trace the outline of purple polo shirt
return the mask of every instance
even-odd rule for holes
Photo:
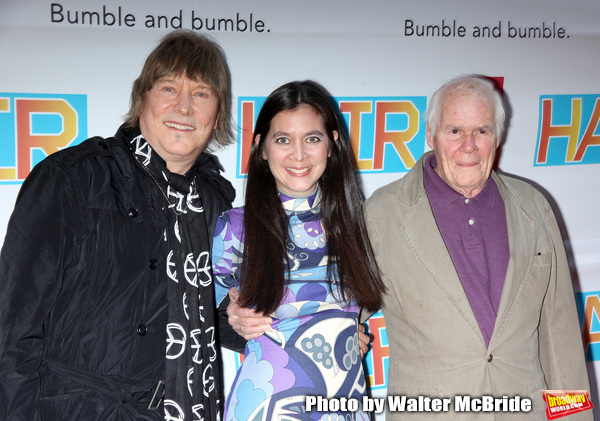
[[[492,336],[499,305],[509,259],[509,247],[505,208],[503,200],[496,184],[490,177],[481,192],[473,198],[469,199],[452,189],[433,169],[438,165],[434,154],[426,160],[424,175],[424,186],[439,230],[453,262],[487,346]]]

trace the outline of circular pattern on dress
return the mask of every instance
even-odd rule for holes
[[[346,343],[346,353],[343,358],[343,363],[346,370],[350,370],[353,365],[357,363],[359,354],[358,349],[359,348],[358,341],[358,334],[356,334],[347,338]]]
[[[316,334],[309,338],[304,338],[301,343],[302,348],[305,352],[313,354],[312,358],[317,362],[322,363],[324,367],[328,369],[333,367],[333,360],[331,357],[332,346],[326,342],[324,336],[320,334]]]

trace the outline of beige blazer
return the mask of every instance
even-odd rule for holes
[[[389,345],[388,395],[443,397],[466,395],[477,397],[485,395],[531,398],[533,411],[513,414],[500,412],[425,413],[418,414],[423,419],[475,419],[479,420],[528,419],[546,420],[545,405],[541,393],[543,389],[589,389],[581,337],[570,274],[563,243],[553,211],[544,197],[529,184],[510,177],[491,173],[505,202],[510,249],[510,258],[493,335],[487,348],[460,281],[435,222],[423,185],[423,166],[428,152],[405,177],[376,191],[366,202],[366,215],[369,233],[388,291],[385,297],[383,311]],[[592,410],[569,416],[568,421],[592,420]],[[413,413],[401,412],[387,413],[386,420],[400,419]]]

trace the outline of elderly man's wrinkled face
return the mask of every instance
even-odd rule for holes
[[[165,161],[169,170],[183,175],[192,165],[208,143],[217,124],[219,102],[211,86],[200,80],[193,80],[181,75],[171,75],[160,78],[146,94],[143,109],[139,117],[141,131],[147,141],[152,147]]]
[[[499,140],[494,132],[495,123],[494,119],[493,108],[487,99],[471,92],[457,91],[447,95],[442,106],[440,118],[437,127],[437,132],[433,134],[427,125],[427,143],[434,151],[437,161],[436,173],[453,189],[468,198],[476,196],[483,188],[490,175],[498,146]]]

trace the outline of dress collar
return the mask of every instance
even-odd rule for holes
[[[278,192],[281,201],[285,210],[289,212],[319,211],[320,207],[322,194],[318,185],[317,188],[313,192],[308,195],[304,196],[299,196],[295,197],[287,195],[280,191]]]

